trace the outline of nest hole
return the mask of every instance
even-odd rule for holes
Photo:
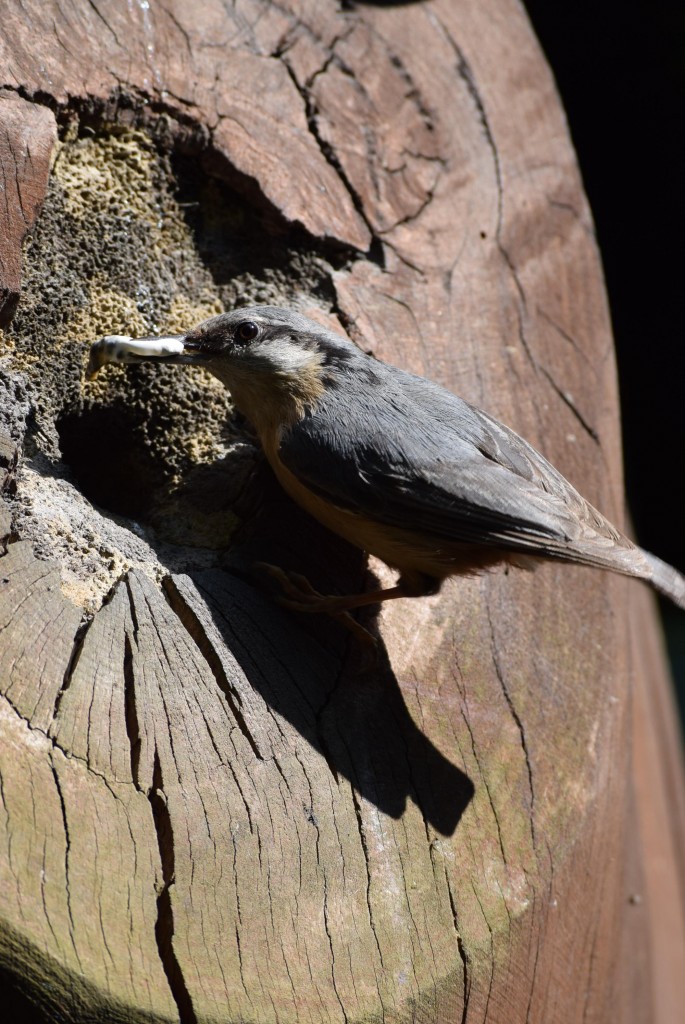
[[[224,551],[231,544],[234,533],[242,518],[251,516],[259,499],[259,487],[253,488],[256,466],[262,462],[252,439],[234,431],[226,454],[209,463],[188,464],[180,475],[176,464],[166,456],[146,430],[147,417],[134,415],[126,406],[115,404],[95,406],[63,414],[56,422],[62,459],[78,489],[89,502],[101,510],[153,530],[157,539],[171,545]]]
[[[157,460],[146,449],[139,436],[140,424],[124,409],[114,406],[98,406],[78,412],[66,413],[57,420],[56,425],[63,459],[79,489],[91,503],[116,514],[135,519],[149,518],[164,482],[164,475]]]

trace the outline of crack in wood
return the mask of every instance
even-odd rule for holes
[[[51,756],[49,762],[58,798],[60,804],[65,843],[64,866],[64,876],[70,940],[78,963],[82,967],[81,960],[75,940],[75,924],[73,914],[71,895],[71,885],[69,875],[69,864],[71,849],[71,840],[67,817],[66,805],[64,796],[53,756]]]
[[[116,33],[95,2],[95,0],[86,0],[86,1],[97,17],[111,34],[115,41],[117,46],[121,48],[121,43]]]
[[[339,678],[334,684],[326,700],[315,715],[315,722],[316,736],[319,746],[320,751],[336,784],[339,784],[339,775],[327,740],[325,736],[323,721],[323,717],[331,702],[333,696],[339,683]]]
[[[569,392],[559,387],[551,373],[544,366],[540,368],[543,374],[550,384],[555,392],[569,409],[582,428],[595,443],[599,445],[600,441],[598,432],[585,419],[578,409],[572,397]]]
[[[583,1024],[588,1020],[588,1014],[590,1009],[593,977],[595,964],[597,957],[597,944],[600,940],[599,935],[599,930],[594,923],[592,940],[590,950],[589,962],[585,1001],[583,1009]]]
[[[531,1018],[531,1010],[534,996],[537,989],[537,973],[541,950],[544,939],[544,935],[541,929],[537,934],[536,950],[530,985],[530,994],[526,1012],[526,1024],[530,1024]],[[535,894],[533,894],[533,908],[535,904]]]
[[[143,789],[140,783],[139,773],[141,749],[141,740],[139,724],[136,707],[136,690],[133,669],[133,651],[131,639],[126,631],[124,637],[124,645],[125,651],[123,665],[124,689],[124,715],[126,731],[130,747],[130,755],[131,773],[134,785],[142,793]],[[131,610],[133,615],[133,605],[131,601]]]
[[[495,672],[510,713],[519,733],[521,745],[525,759],[530,795],[530,812],[529,817],[532,846],[537,858],[537,849],[535,825],[535,793],[533,781],[533,772],[522,719],[515,706],[504,677],[504,673],[499,659],[498,646],[496,640],[493,620],[489,605],[486,601],[486,613],[490,630],[492,662]]]
[[[383,957],[377,930],[374,921],[374,917],[371,896],[371,881],[370,856],[365,833],[364,826],[359,797],[353,784],[351,784],[351,792],[354,810],[362,849],[366,868],[366,901],[369,917],[369,923],[375,942],[378,953],[381,966],[384,968]]]
[[[323,913],[324,927],[329,946],[331,959],[331,978],[333,989],[341,1010],[345,1024],[348,1024],[349,1018],[339,991],[335,975],[335,956],[332,937],[329,920],[328,905],[328,891],[325,870],[323,872]],[[316,842],[317,854],[317,861],[319,857],[318,844],[319,831],[317,826],[317,838]]]
[[[383,241],[371,223],[365,210],[362,197],[353,186],[332,147],[320,134],[316,120],[317,114],[314,103],[307,89],[301,86],[294,71],[288,62],[283,57],[282,62],[298,93],[303,101],[308,128],[324,159],[335,172],[349,195],[353,205],[369,232],[371,241],[365,255],[366,260],[375,264],[385,271],[385,259],[383,251]]]
[[[261,761],[265,760],[248,726],[241,708],[241,697],[231,685],[220,659],[201,622],[193,610],[184,599],[177,587],[173,577],[167,575],[162,582],[163,592],[170,607],[178,617],[186,631],[195,643],[210,669],[222,693],[228,704],[237,725],[247,741],[256,758]]]
[[[51,746],[53,751],[57,751],[69,760],[73,760],[81,764],[92,774],[103,781],[109,787],[111,782],[104,773],[99,771],[92,766],[87,758],[75,753],[70,749],[60,744],[50,732],[37,726],[19,710],[6,693],[1,693],[0,697],[17,717],[28,729],[32,733],[36,733],[47,741]],[[117,780],[118,784],[123,786],[132,785],[128,781]]]
[[[87,614],[75,634],[73,643],[72,652],[65,670],[62,684],[56,696],[52,718],[53,722],[57,717],[62,700],[65,694],[69,688],[75,671],[80,659],[83,649],[86,636],[91,625],[94,620],[94,616]]]
[[[173,830],[163,786],[163,779],[159,754],[155,747],[151,788],[145,794],[150,805],[159,854],[162,874],[162,885],[157,894],[156,904],[157,914],[154,927],[155,938],[162,967],[166,976],[171,994],[178,1008],[180,1024],[197,1024],[197,1018],[181,967],[173,947],[174,923],[171,889],[175,881],[175,863]],[[140,784],[139,771],[141,744],[139,721],[136,706],[136,686],[133,645],[138,639],[138,623],[130,580],[126,578],[126,583],[131,617],[132,637],[126,629],[124,636],[125,651],[123,664],[125,725],[131,751],[131,770],[134,783],[140,792],[145,792]]]
[[[469,965],[469,956],[460,931],[458,920],[458,915],[456,905],[447,874],[446,867],[444,867],[447,890],[457,942],[457,946],[462,965],[463,1011],[462,1009],[461,1024],[466,1024],[468,1013],[470,995],[472,982]],[[431,859],[433,855],[433,851],[431,849]]]
[[[499,846],[504,866],[506,867],[507,861],[499,817],[494,801],[489,783],[486,775],[481,764],[476,745],[474,732],[468,718],[468,715],[462,708],[461,715],[471,741],[471,745],[472,753],[485,789],[486,794],[489,802],[498,836]]]
[[[428,16],[432,23],[438,26],[440,32],[457,58],[457,73],[465,84],[469,95],[474,105],[486,140],[492,156],[497,190],[497,223],[496,232],[498,243],[502,224],[503,210],[503,184],[499,154],[486,111],[484,101],[480,93],[471,67],[463,51],[456,41],[442,23],[433,13],[429,12]]]
[[[595,376],[599,376],[599,370],[596,362],[592,360],[570,333],[563,329],[559,323],[552,317],[540,305],[536,305],[536,312],[540,318],[550,325],[555,332],[566,342],[570,345],[573,349],[584,361]]]
[[[180,1024],[197,1024],[198,1020],[185,979],[173,946],[174,924],[171,890],[175,880],[175,861],[172,823],[163,789],[163,780],[158,752],[154,751],[153,784],[148,797],[152,813],[161,863],[163,884],[157,898],[157,919],[155,923],[155,936],[161,962],[173,997],[179,1009]]]
[[[472,880],[471,885],[473,893],[482,915],[489,933],[490,947],[490,977],[483,1019],[487,1021],[489,1007],[494,983],[495,965],[495,950],[493,929],[487,917],[486,913],[474,882]]]
[[[474,74],[462,50],[443,24],[431,13],[431,21],[436,24],[457,57],[457,72],[464,82],[475,107],[484,135],[492,156],[497,192],[497,212],[495,238],[498,250],[506,265],[510,274],[518,296],[517,317],[519,341],[531,365],[537,374],[541,370],[532,351],[525,331],[525,315],[527,311],[526,293],[513,260],[502,239],[503,217],[504,184],[499,153],[487,114],[484,101],[478,89]],[[538,406],[534,404],[536,419],[540,420]]]

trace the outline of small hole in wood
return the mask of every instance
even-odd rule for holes
[[[144,518],[148,513],[154,500],[155,490],[163,484],[163,473],[137,435],[139,424],[125,409],[116,407],[96,407],[77,413],[64,415],[56,423],[63,458],[83,494],[93,503],[114,513],[135,518]]]

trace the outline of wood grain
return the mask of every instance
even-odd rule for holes
[[[377,663],[366,664],[335,624],[305,621],[274,606],[248,573],[255,558],[296,566],[320,585],[344,589],[363,574],[359,557],[269,490],[221,567],[159,570],[160,561],[128,563],[102,607],[88,614],[65,594],[65,569],[0,518],[7,549],[0,559],[0,966],[47,1020],[286,1022],[606,1022],[670,1024],[684,1000],[685,922],[681,849],[685,805],[679,749],[650,599],[636,583],[568,566],[449,582],[438,597],[388,604],[369,624],[381,638]],[[265,219],[265,248],[285,237],[314,248],[325,265],[326,289],[312,290],[311,304],[373,354],[438,380],[511,425],[540,447],[590,500],[620,525],[623,509],[616,379],[608,312],[592,222],[552,76],[516,0],[437,0],[396,6],[303,0],[145,4],[0,2],[0,173],[2,177],[0,282],[7,322],[17,303],[22,242],[43,202],[57,123],[63,143],[133,128],[187,160]],[[0,406],[14,438],[0,445],[8,503],[21,525],[21,504],[75,487],[10,388]],[[76,392],[74,348],[61,338],[39,350]],[[3,381],[21,382],[29,364],[9,329]],[[89,270],[107,274],[106,245]],[[44,303],[58,303],[45,280]],[[25,458],[15,473],[16,442]]]
[[[18,301],[20,281],[21,247],[25,237],[35,222],[47,185],[50,157],[56,138],[56,125],[52,111],[28,101],[2,87],[10,83],[2,82],[0,88],[0,328],[8,323]]]

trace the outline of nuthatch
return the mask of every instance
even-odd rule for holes
[[[358,595],[325,597],[315,593],[303,578],[274,569],[289,596],[283,603],[298,610],[336,614],[394,598],[435,594],[447,576],[477,574],[499,563],[532,565],[539,560],[557,560],[600,568],[643,579],[685,609],[685,576],[635,545],[592,507],[538,451],[507,427],[435,383],[369,357],[348,340],[294,312],[270,306],[235,309],[209,319],[180,337],[134,340],[116,336],[94,343],[89,370],[93,373],[106,361],[132,362],[149,359],[204,366],[229,389],[235,406],[254,425],[266,457],[284,489],[295,501],[330,530],[382,560],[401,573],[395,586]]]

